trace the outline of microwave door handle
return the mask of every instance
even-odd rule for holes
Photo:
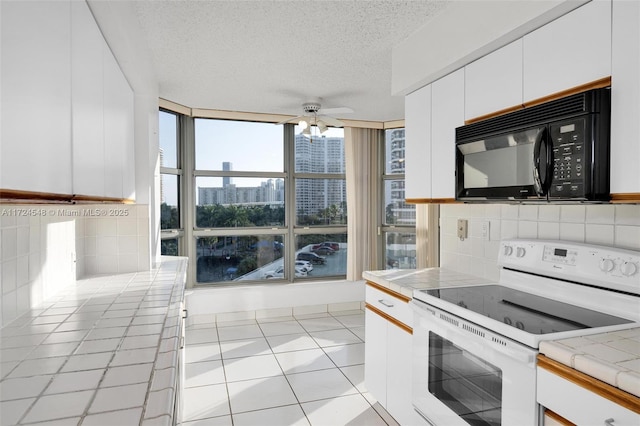
[[[545,196],[550,186],[551,180],[551,168],[552,164],[551,153],[551,145],[549,142],[547,129],[545,126],[537,135],[533,151],[533,174],[534,190],[538,196]]]

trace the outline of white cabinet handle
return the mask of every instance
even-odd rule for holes
[[[383,305],[387,307],[392,308],[394,305],[391,303],[387,302],[383,299],[379,299],[378,302]]]
[[[616,421],[612,418],[607,418],[609,419],[604,420],[604,424],[607,426],[614,426],[614,421]]]

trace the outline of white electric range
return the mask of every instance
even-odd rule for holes
[[[433,425],[537,425],[541,414],[535,396],[535,364],[540,342],[640,327],[640,252],[560,241],[524,240],[509,240],[501,242],[498,263],[501,268],[498,283],[414,291],[412,305],[414,312],[413,362],[414,374],[413,403],[417,411]]]

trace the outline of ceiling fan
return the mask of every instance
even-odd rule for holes
[[[344,123],[337,119],[326,114],[338,114],[353,113],[352,109],[347,107],[327,108],[322,109],[320,99],[303,103],[302,108],[305,114],[288,119],[276,124],[297,123],[305,128],[302,133],[307,136],[311,136],[311,127],[315,125],[322,134],[327,130],[329,126],[336,127],[343,127]]]

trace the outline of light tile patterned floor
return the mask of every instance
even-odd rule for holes
[[[184,392],[183,426],[205,425],[264,426],[308,425],[317,426],[366,425],[398,425],[364,388],[364,311],[357,310],[288,317],[199,325],[186,328],[186,366]]]

